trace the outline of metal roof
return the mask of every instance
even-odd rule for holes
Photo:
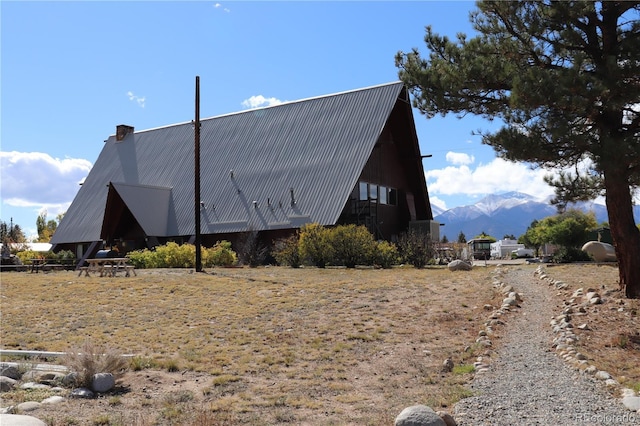
[[[403,87],[401,81],[387,84],[201,120],[201,233],[210,234],[299,227],[308,221],[330,226],[336,222],[396,103]],[[52,238],[52,244],[99,241],[109,187],[113,185],[148,236],[194,235],[194,130],[191,122],[174,125],[131,133],[118,142],[114,134],[107,140],[98,158]]]

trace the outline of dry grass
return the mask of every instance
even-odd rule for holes
[[[1,277],[2,346],[7,349],[66,351],[90,338],[97,345],[107,345],[123,353],[135,354],[136,367],[122,378],[116,394],[88,402],[73,401],[39,410],[37,415],[52,425],[81,424],[171,425],[262,424],[351,424],[388,425],[403,408],[420,402],[442,410],[469,394],[464,386],[474,374],[467,367],[481,351],[473,342],[487,315],[484,304],[498,305],[502,299],[492,289],[491,268],[477,268],[469,273],[454,273],[441,269],[346,270],[336,269],[245,268],[241,269],[217,269],[207,275],[175,270],[139,271],[138,277],[122,278],[79,277],[71,271],[45,274],[3,273]],[[613,357],[619,361],[637,359],[637,348],[629,342],[607,348],[594,338],[594,348],[585,347],[584,351],[596,357],[609,357],[608,349],[634,351]],[[454,359],[456,373],[442,373],[441,364],[446,357]],[[640,382],[638,365],[623,368],[630,381]],[[603,267],[604,281],[615,287],[615,270]],[[553,275],[566,271],[558,267],[549,272]],[[494,344],[500,344],[499,331]],[[9,402],[11,393],[2,395]]]
[[[116,380],[121,378],[129,367],[129,362],[126,358],[122,357],[120,352],[109,347],[95,346],[88,337],[81,346],[68,351],[61,361],[69,370],[77,375],[75,382],[76,386],[91,388],[93,378],[96,373],[111,373]]]
[[[587,306],[585,316],[574,316],[572,321],[576,327],[574,331],[579,339],[576,345],[576,349],[587,356],[588,360],[602,370],[607,371],[624,386],[640,392],[640,300],[630,300],[625,298],[618,285],[618,269],[612,266],[564,265],[547,268],[547,272],[552,278],[562,280],[569,284],[569,288],[561,294],[568,301],[576,289],[581,288],[585,291],[592,289],[598,292],[604,298],[605,304]],[[585,331],[576,326],[586,323],[588,327]]]

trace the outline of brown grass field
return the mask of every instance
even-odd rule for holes
[[[486,351],[474,342],[489,313],[485,305],[499,306],[503,297],[493,289],[492,267],[477,267],[471,272],[453,273],[445,269],[295,269],[278,267],[213,269],[201,274],[183,270],[139,270],[137,277],[79,277],[76,272],[4,272],[0,277],[1,348],[6,349],[65,351],[76,349],[89,339],[95,345],[135,355],[127,372],[113,392],[92,400],[73,399],[29,413],[52,425],[207,425],[230,424],[389,425],[404,407],[420,403],[438,410],[449,410],[455,402],[471,394],[465,386],[473,377],[472,363]],[[638,301],[608,302],[589,315],[590,333],[580,338],[581,351],[628,387],[640,388],[640,349]],[[595,287],[617,299],[617,269],[587,265],[549,267],[549,274],[570,283],[572,288]],[[18,391],[3,393],[1,407],[29,400],[41,400],[53,393]],[[442,371],[441,364],[449,356],[457,366],[451,374]],[[497,330],[493,346],[499,346],[501,329]],[[511,266],[534,272],[534,265]]]

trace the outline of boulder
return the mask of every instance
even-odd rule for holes
[[[115,385],[115,380],[114,376],[110,373],[98,373],[93,376],[92,384],[91,387],[94,392],[103,393],[108,391],[112,389]]]
[[[468,271],[472,270],[472,265],[462,260],[455,260],[451,262],[450,262],[447,266],[450,271]]]
[[[9,377],[5,376],[0,376],[0,392],[6,392],[12,390],[15,386],[17,382],[17,380],[15,380]]]
[[[415,406],[407,407],[396,417],[394,425],[397,426],[446,426],[445,421],[434,411],[431,408],[424,405],[417,405]]]
[[[24,412],[33,411],[37,409],[41,406],[41,402],[31,401],[27,401],[21,403],[17,405],[18,412]]]
[[[633,411],[640,412],[640,397],[634,396],[626,396],[622,399],[622,403],[630,410]]]
[[[20,380],[22,375],[21,374],[17,367],[4,364],[0,367],[0,376],[3,376],[8,377],[15,380]]]
[[[0,414],[0,425],[5,426],[46,426],[46,423],[32,416],[23,415],[7,414]]]
[[[595,261],[600,262],[616,262],[616,256],[614,247],[610,244],[596,241],[589,241],[583,245],[582,250],[592,256]]]

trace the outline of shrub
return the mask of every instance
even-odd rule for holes
[[[589,254],[577,248],[571,247],[562,247],[557,250],[553,257],[554,262],[559,263],[567,263],[585,261],[593,261]]]
[[[264,264],[268,254],[268,248],[260,240],[258,231],[249,231],[251,232],[244,233],[241,238],[238,245],[238,253],[240,261],[243,264],[252,267],[256,267]]]
[[[341,225],[329,230],[329,242],[333,249],[333,255],[332,264],[337,265],[343,265],[352,268],[358,265],[368,265],[372,264],[376,246],[373,236],[364,225],[357,226],[349,223],[349,225]]]
[[[300,230],[300,234],[299,245],[300,255],[304,262],[318,267],[323,268],[330,262],[333,257],[333,248],[331,245],[329,230],[316,223],[304,225]]]
[[[232,244],[228,241],[224,240],[218,242],[212,247],[203,250],[203,262],[206,267],[221,266],[233,266],[237,261],[237,255],[232,249]]]
[[[164,245],[158,246],[155,251],[156,255],[159,259],[159,263],[164,267],[171,268],[184,268],[193,267],[195,264],[195,246],[190,244],[185,244],[179,245],[174,242],[169,242]]]
[[[299,251],[299,237],[297,233],[296,235],[292,235],[287,238],[283,238],[275,241],[273,250],[272,250],[274,258],[279,265],[287,265],[297,269],[301,264],[301,259]]]
[[[18,252],[16,255],[20,260],[22,264],[31,264],[31,259],[38,259],[44,257],[43,253],[30,250],[25,250]]]
[[[127,256],[135,267],[140,269],[147,268],[190,268],[195,266],[195,246],[191,244],[185,244],[179,245],[174,242],[168,242],[167,244],[158,246],[151,250],[147,249],[133,251],[128,253]],[[201,252],[203,266],[207,267],[218,266],[230,266],[237,262],[236,254],[231,248],[231,243],[224,241],[216,243],[212,248],[203,247]]]
[[[399,240],[399,248],[401,257],[403,262],[410,264],[417,268],[422,268],[428,263],[429,259],[434,258],[435,251],[429,235],[411,228],[407,233],[402,234]]]
[[[80,348],[74,348],[67,352],[63,358],[63,362],[68,368],[70,372],[76,373],[75,386],[90,388],[93,380],[93,376],[98,373],[111,373],[117,381],[127,370],[129,365],[129,361],[120,355],[122,354],[111,348],[104,348],[96,346],[87,339]]]
[[[398,250],[396,245],[387,241],[380,241],[376,243],[375,256],[375,263],[381,267],[385,269],[391,268],[391,266],[398,263],[400,258]]]

